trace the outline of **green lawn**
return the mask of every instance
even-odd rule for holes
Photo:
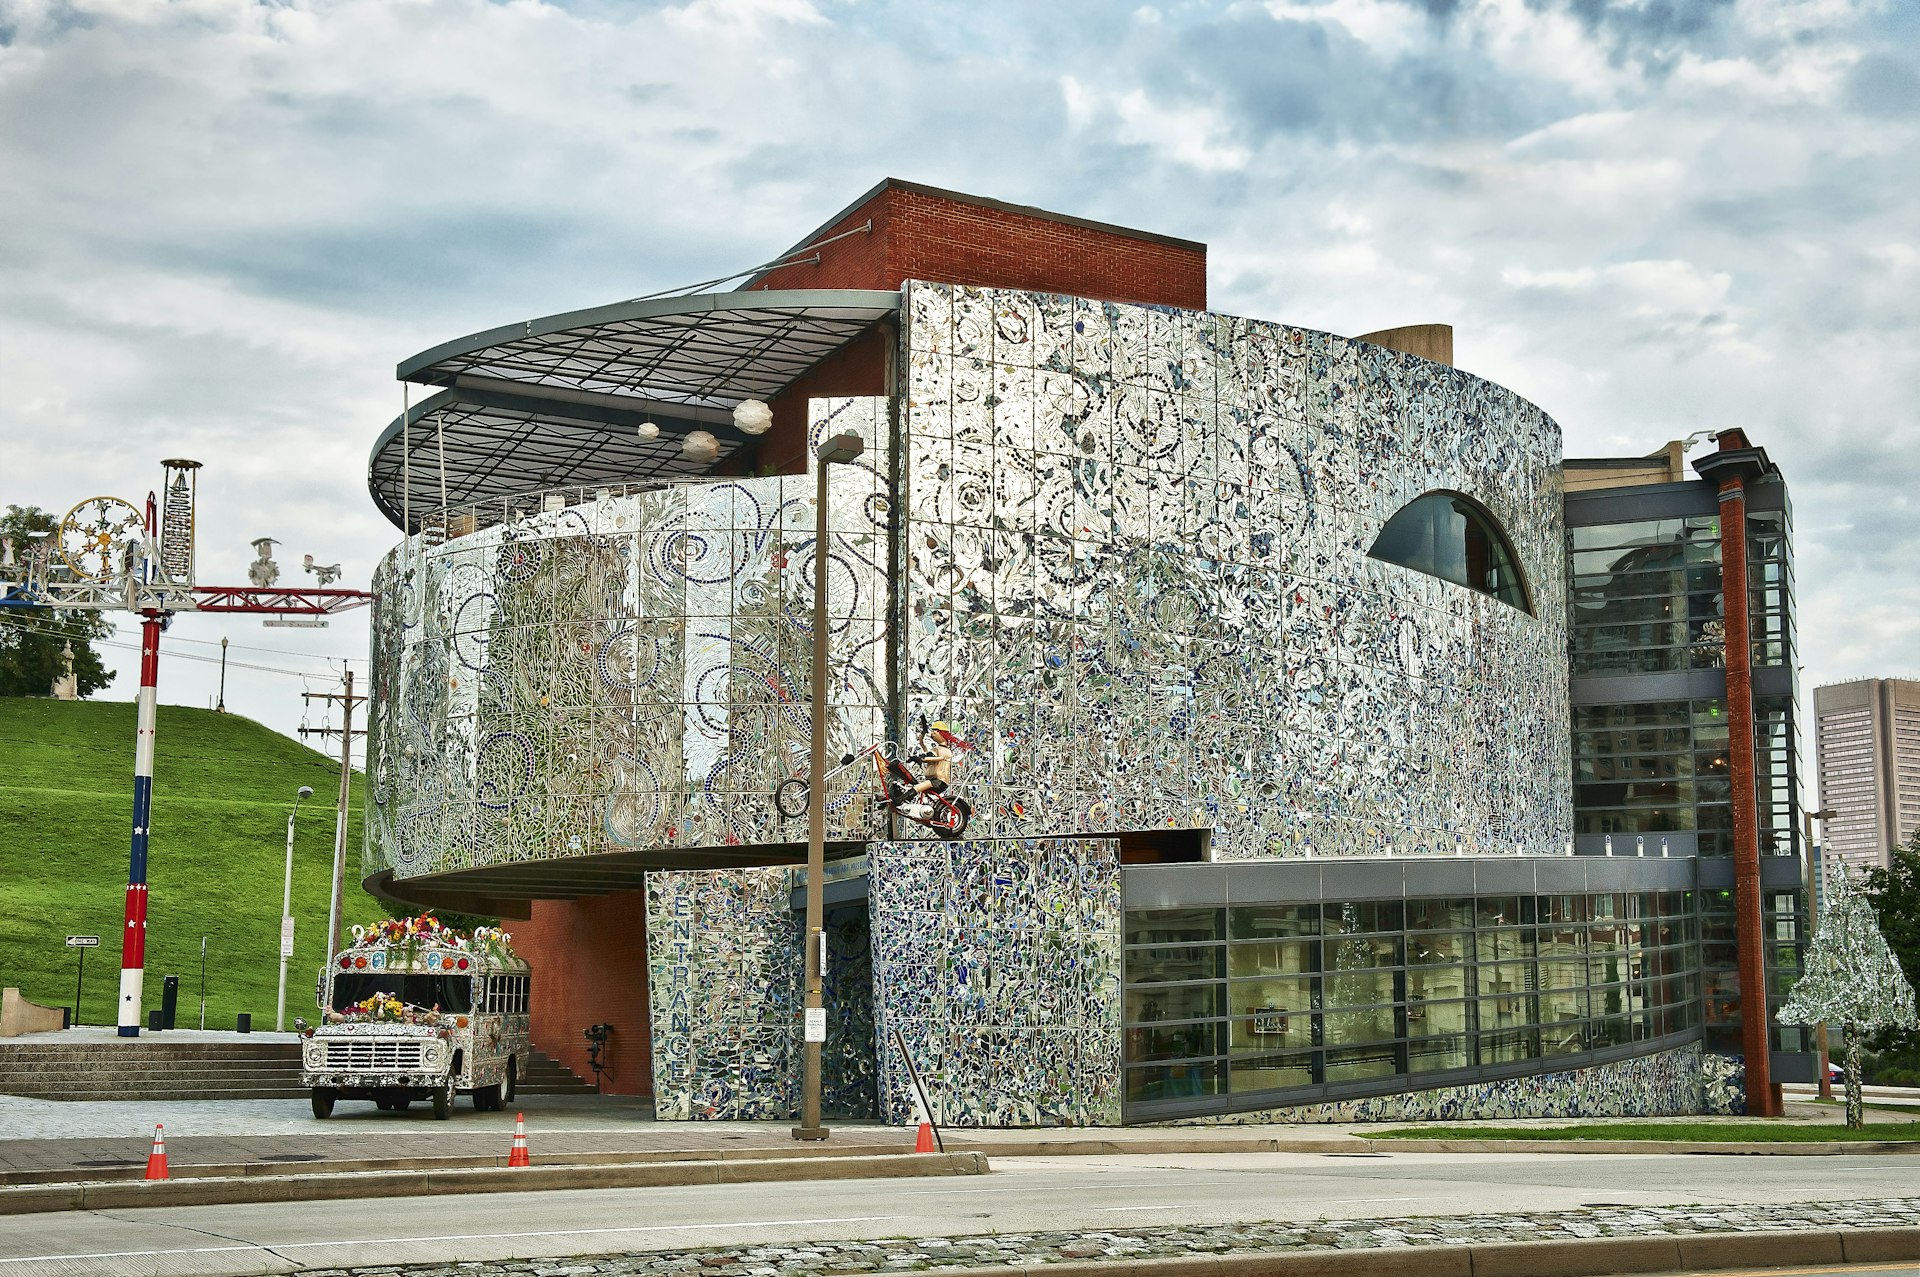
[[[1762,1119],[1750,1121],[1647,1123],[1600,1123],[1550,1127],[1444,1126],[1402,1128],[1366,1133],[1367,1137],[1384,1139],[1569,1141],[1574,1140],[1644,1140],[1686,1142],[1920,1141],[1920,1122],[1873,1124],[1855,1132],[1843,1126],[1777,1122]]]
[[[296,788],[308,784],[316,793],[302,803],[296,829],[294,888],[296,947],[288,974],[288,1018],[311,1012],[314,975],[322,961],[339,763],[251,720],[200,709],[162,705],[157,720],[145,1003],[158,1007],[163,975],[181,976],[180,1025],[197,1026],[201,937],[207,937],[207,1027],[231,1028],[235,1012],[252,1011],[256,1028],[273,1027],[286,819]],[[0,981],[49,1006],[72,1005],[76,953],[63,945],[67,933],[100,935],[102,944],[87,955],[83,1021],[110,1024],[114,1019],[130,835],[135,719],[133,704],[0,698]],[[356,774],[347,840],[346,922],[368,921],[384,912],[358,887],[361,778]]]

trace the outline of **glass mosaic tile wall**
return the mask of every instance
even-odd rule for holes
[[[1120,874],[1117,839],[1066,839],[947,842],[907,841],[875,843],[870,855],[870,908],[877,1038],[881,1046],[882,1114],[890,1122],[905,1123],[911,1114],[910,1086],[893,1035],[897,1030],[929,1090],[942,1121],[956,1126],[1117,1125],[1120,1121]]]
[[[805,995],[800,966],[801,917],[790,907],[796,874],[784,868],[738,871],[688,871],[647,874],[647,917],[651,1034],[656,1114],[661,1120],[783,1120],[797,1115],[801,1043],[798,1020]],[[834,1118],[869,1118],[876,1114],[874,1023],[869,939],[864,908],[841,908],[827,914],[829,951],[823,995],[831,1026],[822,1061],[823,1113]]]
[[[549,510],[533,495],[524,518],[434,546],[414,536],[384,562],[375,576],[366,873],[390,866],[402,877],[475,866],[650,847],[731,845],[803,840],[804,827],[781,820],[771,797],[779,782],[805,765],[810,727],[808,696],[815,514],[813,477],[695,482]],[[885,734],[889,428],[884,400],[815,400],[813,436],[858,432],[869,447],[860,464],[836,467],[830,492],[831,752],[855,752]],[[860,775],[850,773],[829,797],[829,837],[860,836],[872,828]]]
[[[969,837],[1016,837],[1126,829],[1211,828],[1213,856],[1561,851],[1569,834],[1564,563],[1557,425],[1518,396],[1457,370],[1321,333],[1220,315],[918,283],[906,289],[907,388],[902,433],[902,712],[948,719],[975,745],[962,772],[976,812]],[[1392,513],[1432,489],[1460,492],[1491,511],[1515,547],[1535,613],[1366,554]]]

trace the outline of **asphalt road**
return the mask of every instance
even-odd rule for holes
[[[272,1273],[308,1268],[654,1250],[693,1246],[864,1237],[925,1236],[1147,1225],[1159,1220],[1195,1223],[1565,1210],[1589,1204],[1775,1203],[1913,1194],[1913,1159],[1887,1156],[1454,1155],[1398,1153],[1374,1155],[1240,1154],[999,1159],[991,1176],[941,1180],[838,1181],[195,1207],[0,1217],[0,1277]]]

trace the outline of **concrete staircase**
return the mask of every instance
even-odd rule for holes
[[[299,1045],[289,1042],[249,1042],[167,1041],[160,1035],[116,1042],[0,1042],[0,1094],[57,1100],[192,1099],[281,1099],[306,1096],[299,1084]]]
[[[532,1052],[527,1076],[518,1080],[517,1093],[524,1095],[590,1095],[595,1093],[595,1088],[562,1065],[536,1048]]]
[[[265,1041],[246,1042],[166,1041],[163,1036],[145,1035],[138,1039],[116,1041],[0,1042],[0,1095],[57,1100],[255,1100],[304,1098],[308,1092],[300,1086],[300,1056],[298,1043]],[[537,1049],[517,1089],[524,1095],[592,1095],[595,1088]]]

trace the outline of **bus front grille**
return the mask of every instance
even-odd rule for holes
[[[416,1040],[386,1040],[366,1038],[328,1041],[326,1069],[336,1071],[365,1072],[402,1072],[419,1070],[423,1065],[424,1043]]]

